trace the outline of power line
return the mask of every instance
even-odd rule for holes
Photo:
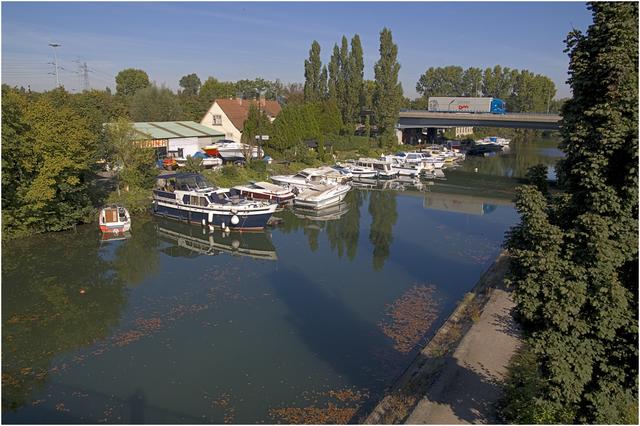
[[[53,48],[54,52],[55,69],[56,83],[56,87],[60,87],[59,77],[58,73],[57,56],[56,49],[62,45],[58,43],[49,43],[49,46]]]

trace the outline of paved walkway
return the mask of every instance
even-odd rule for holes
[[[514,304],[510,293],[501,288],[495,288],[479,319],[464,337],[436,380],[429,388],[426,395],[422,398],[405,423],[410,424],[478,424],[496,423],[494,407],[501,395],[501,387],[499,383],[506,373],[506,367],[519,345],[519,332],[511,314]]]

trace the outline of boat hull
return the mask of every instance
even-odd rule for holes
[[[247,231],[264,229],[273,213],[276,207],[265,209],[258,211],[244,212],[240,211],[233,213],[230,211],[186,208],[178,205],[156,200],[154,203],[153,214],[159,216],[171,218],[197,224],[207,225],[224,229]],[[233,216],[237,217],[237,223],[234,224]]]
[[[294,205],[295,207],[311,209],[317,210],[333,206],[340,203],[345,199],[349,189],[348,187],[346,190],[338,192],[335,194],[320,200],[308,200],[297,198],[294,201]]]
[[[131,226],[130,222],[126,223],[111,225],[99,225],[100,230],[104,233],[111,234],[115,234],[122,233],[126,232],[130,230]]]

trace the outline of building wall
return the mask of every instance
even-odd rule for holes
[[[241,142],[241,132],[236,128],[216,102],[214,102],[201,121],[200,124],[219,131],[225,133],[225,139],[230,139],[236,142]],[[221,124],[214,124],[214,116],[220,116],[221,120]]]
[[[463,136],[472,135],[473,133],[473,127],[455,127],[455,135],[456,137]]]
[[[183,150],[183,154],[182,158],[187,158],[187,156],[191,156],[200,151],[200,147],[198,141],[199,137],[190,137],[186,138],[175,138],[169,139],[168,146],[168,152],[177,151],[181,148]]]

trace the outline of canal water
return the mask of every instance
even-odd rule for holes
[[[376,400],[413,358],[419,346],[433,334],[499,253],[505,232],[519,220],[511,202],[513,189],[528,167],[541,162],[551,166],[560,154],[551,140],[515,144],[508,154],[490,158],[473,158],[422,188],[408,187],[403,190],[359,189],[351,191],[345,204],[318,215],[286,210],[277,214],[283,222],[263,233],[227,234],[203,231],[201,227],[150,217],[135,217],[130,238],[103,242],[95,226],[81,226],[74,231],[31,237],[2,244],[2,421],[6,423],[344,423],[352,421]]]

